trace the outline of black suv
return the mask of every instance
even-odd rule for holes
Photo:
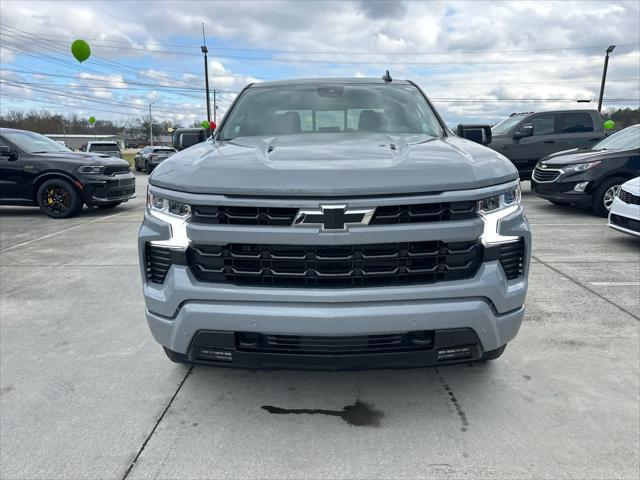
[[[96,153],[75,153],[59,143],[42,135],[28,131],[4,128],[0,128],[0,205],[37,205],[44,213],[54,218],[63,218],[70,217],[79,213],[84,204],[104,208],[113,208],[123,202],[135,197],[135,179],[127,162],[107,155]]]
[[[582,148],[594,145],[606,136],[603,125],[603,119],[596,110],[569,110],[567,111],[531,112],[514,114],[492,127],[492,141],[488,146],[504,155],[512,161],[518,170],[522,180],[530,179],[533,170],[540,159],[551,154],[573,148]]]

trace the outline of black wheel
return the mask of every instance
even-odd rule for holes
[[[139,166],[138,159],[136,158],[135,157],[134,162],[135,171],[140,172],[141,170],[141,168]]]
[[[179,364],[183,364],[190,365],[193,363],[188,360],[188,359],[187,355],[176,352],[171,350],[166,347],[163,346],[165,353],[169,359],[173,362]]]
[[[114,208],[122,203],[123,202],[117,201],[119,202],[114,202],[97,205],[98,208],[105,209],[109,209]]]
[[[615,197],[618,193],[622,184],[628,181],[624,178],[618,177],[612,177],[603,181],[595,190],[592,197],[592,209],[595,214],[602,217],[607,217],[610,209]]]
[[[147,174],[151,174],[152,170],[152,168],[150,166],[148,161],[146,159],[145,161],[145,172],[146,170]]]
[[[506,344],[496,349],[484,352],[483,356],[481,357],[481,361],[487,361],[494,360],[500,357],[503,353],[506,347]]]
[[[67,218],[76,215],[81,211],[83,204],[80,195],[72,184],[65,179],[55,178],[56,179],[47,180],[40,186],[36,194],[36,200],[39,207],[44,213],[53,218]]]

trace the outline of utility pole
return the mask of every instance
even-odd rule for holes
[[[601,84],[600,93],[598,103],[598,112],[602,113],[601,112],[605,84],[608,65],[609,58],[609,54],[615,49],[616,45],[611,45],[607,48],[605,57],[602,77]]]
[[[215,87],[213,91],[214,109],[213,115],[214,117],[214,124],[218,125],[217,124],[217,105],[216,96],[216,92]]]
[[[154,102],[149,102],[149,127],[150,141],[150,145],[153,146],[153,137],[152,122],[152,118],[151,107]]]
[[[211,119],[210,96],[209,90],[208,67],[208,60],[207,53],[208,55],[208,50],[206,46],[206,42],[204,28],[204,22],[202,22],[203,40],[203,45],[201,46],[201,50],[204,55],[205,80],[206,99],[207,109],[207,121],[211,124]],[[215,90],[214,92],[214,105],[215,103]]]

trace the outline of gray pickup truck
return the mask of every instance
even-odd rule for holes
[[[513,114],[492,127],[492,142],[487,146],[501,153],[512,161],[518,170],[521,179],[526,180],[530,179],[537,162],[545,156],[568,149],[589,147],[594,145],[606,136],[601,115],[595,110],[564,110],[566,111],[533,112]]]
[[[392,80],[388,75],[381,79],[340,79],[276,81],[249,85],[240,93],[210,139],[174,154],[158,166],[150,177],[147,207],[139,234],[139,252],[147,321],[153,335],[175,362],[251,368],[293,368],[324,369],[412,367],[498,358],[523,322],[531,241],[528,223],[522,209],[518,173],[513,164],[497,152],[452,133],[423,93],[413,82]]]

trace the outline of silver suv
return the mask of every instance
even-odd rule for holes
[[[309,368],[318,369],[411,367],[498,358],[523,321],[531,240],[528,223],[522,209],[518,173],[513,164],[497,152],[455,135],[442,121],[422,91],[413,82],[392,80],[388,78],[275,81],[249,85],[240,93],[210,140],[179,152],[161,163],[150,176],[147,208],[139,235],[139,251],[148,325],[172,361],[252,368]]]

